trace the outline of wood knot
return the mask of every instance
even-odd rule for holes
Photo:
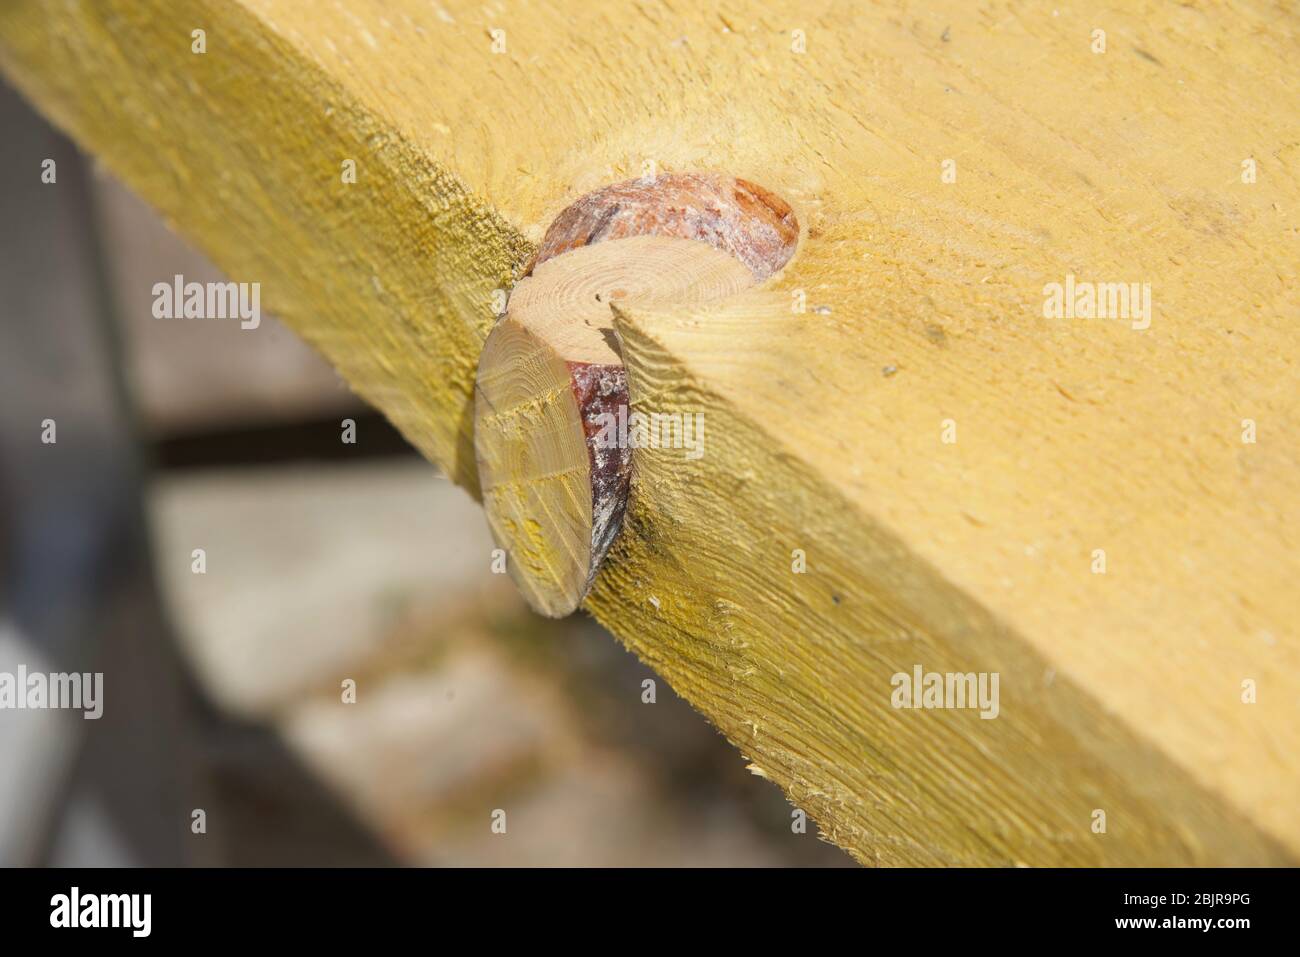
[[[719,300],[768,279],[789,261],[798,239],[798,224],[789,205],[769,191],[747,181],[714,174],[681,173],[617,183],[584,196],[560,213],[547,231],[527,273],[511,293],[505,315],[490,332],[479,361],[475,393],[475,450],[485,509],[495,542],[508,553],[508,571],[533,609],[556,618],[575,611],[591,587],[601,562],[622,527],[630,484],[632,453],[626,430],[609,427],[628,420],[630,406],[626,375],[612,323],[611,302],[634,306],[690,305]]]

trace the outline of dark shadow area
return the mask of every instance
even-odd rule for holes
[[[367,411],[363,413],[270,425],[256,425],[165,437],[153,443],[149,450],[150,465],[159,469],[197,469],[219,467],[265,466],[301,462],[349,461],[398,457],[418,458],[418,454],[380,412]],[[355,424],[356,441],[353,445],[340,442],[342,418],[351,418]]]

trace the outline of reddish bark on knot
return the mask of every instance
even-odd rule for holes
[[[547,231],[528,272],[541,263],[574,249],[604,241],[642,235],[673,237],[705,242],[737,258],[762,282],[782,268],[793,254],[798,236],[798,222],[790,206],[771,192],[746,180],[716,174],[672,173],[617,183],[581,197],[558,216]]]

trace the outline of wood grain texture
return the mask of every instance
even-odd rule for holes
[[[581,245],[539,261],[511,292],[505,316],[491,329],[480,354],[475,391],[474,439],[481,500],[495,543],[506,552],[509,572],[532,608],[549,617],[564,617],[576,611],[589,592],[610,547],[619,534],[628,501],[635,437],[629,441],[630,403],[626,373],[617,346],[611,303],[641,306],[692,305],[723,299],[756,284],[752,268],[725,248],[735,241],[747,246],[744,228],[724,230],[716,247],[696,239],[653,234],[591,239],[589,230],[578,229]],[[675,434],[670,423],[666,439],[681,444],[685,422],[679,417]],[[659,440],[662,430],[639,428],[646,442]],[[695,438],[697,418],[691,415],[691,444],[703,452]]]
[[[711,310],[625,311],[617,317],[635,403],[706,414],[708,453],[695,463],[668,449],[639,456],[627,526],[588,602],[595,615],[664,675],[837,842],[868,863],[1278,863],[1300,859],[1300,670],[1296,626],[1300,490],[1297,261],[1297,24],[1285,4],[1131,4],[1087,13],[1040,4],[655,3],[465,3],[418,0],[111,0],[81,4],[12,0],[0,7],[0,66],[31,98],[175,222],[237,280],[263,282],[263,301],[316,346],[432,459],[476,493],[469,423],[474,364],[492,318],[491,293],[521,274],[551,220],[577,196],[644,170],[710,170],[764,184],[790,203],[803,232],[795,258],[765,286]],[[1002,713],[893,710],[889,676],[921,664],[928,670],[999,671]],[[1071,274],[1084,281],[1151,283],[1154,318],[1145,331],[1115,320],[1044,319],[1042,288]],[[207,29],[208,53],[189,52],[193,28]],[[1090,831],[1093,809],[1107,811],[1107,834]],[[339,181],[346,158],[357,160],[357,184]],[[808,572],[791,574],[792,550],[806,551]],[[1240,441],[1244,418],[1257,422],[1258,442]],[[1107,30],[1107,52],[1092,53],[1093,29]],[[1107,574],[1089,568],[1096,548],[1106,550]],[[1241,182],[1245,159],[1258,163],[1258,182]],[[1258,702],[1242,704],[1244,679],[1256,682]]]

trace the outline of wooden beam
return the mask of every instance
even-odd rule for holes
[[[707,454],[639,450],[627,524],[587,602],[592,612],[704,713],[837,842],[868,863],[1294,863],[1300,856],[1300,671],[1295,621],[1300,523],[1297,248],[1296,23],[1275,5],[1245,2],[1230,11],[1142,2],[1101,14],[956,2],[919,13],[903,5],[544,3],[493,8],[447,0],[112,0],[80,5],[14,0],[0,7],[0,66],[34,101],[174,221],[237,280],[262,282],[263,299],[456,480],[477,495],[471,432],[473,372],[499,289],[509,289],[557,213],[590,190],[656,170],[713,172],[761,183],[792,205],[802,232],[793,260],[769,282],[712,307],[626,308],[615,315],[635,406],[705,414]],[[999,713],[894,708],[895,678],[922,671],[999,674]],[[1123,320],[1051,315],[1052,285],[1138,283]]]

